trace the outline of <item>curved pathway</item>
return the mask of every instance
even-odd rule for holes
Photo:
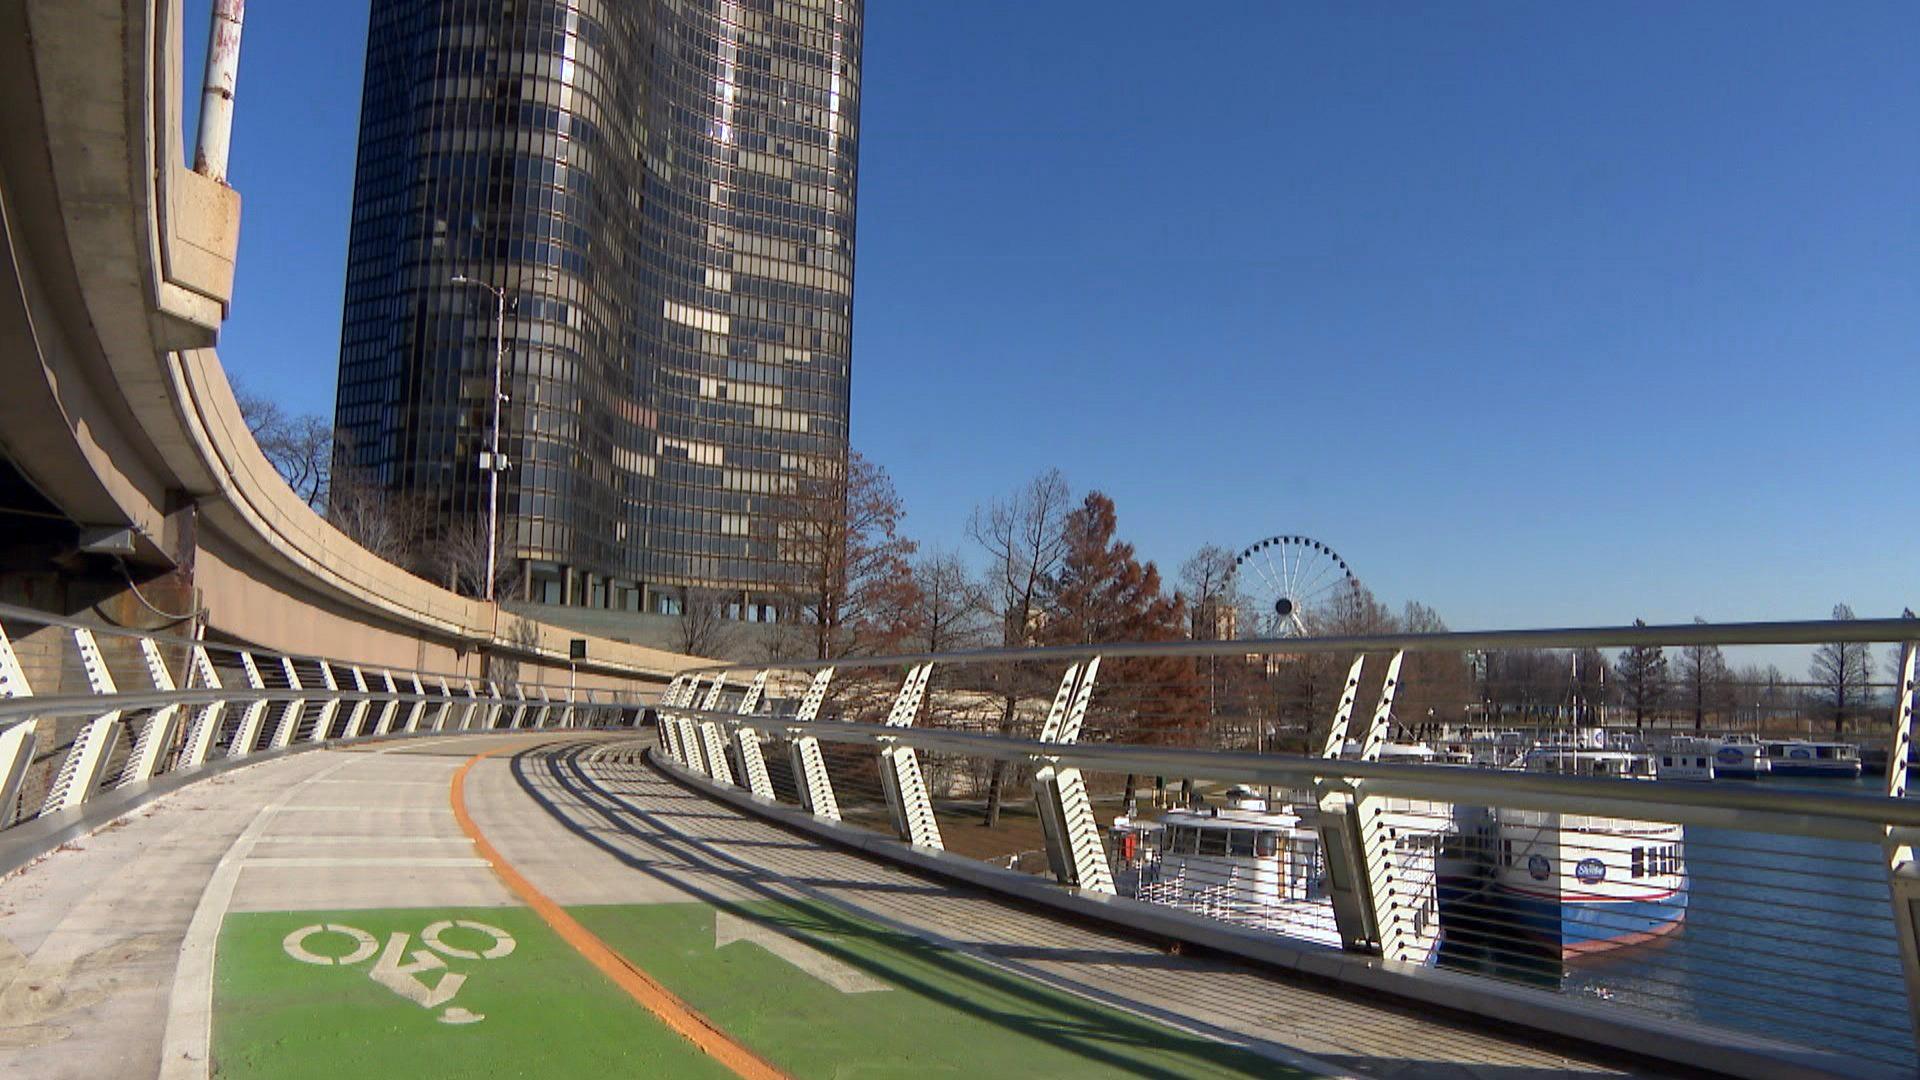
[[[595,941],[702,1022],[786,1074],[1247,1075],[1591,1076],[1610,1070],[1491,1032],[1463,1029],[1216,959],[1176,957],[1127,937],[1070,924],[816,843],[688,792],[640,761],[644,739],[541,733],[421,740],[303,753],[223,775],[176,792],[0,882],[0,1076],[63,1077],[626,1075],[734,1076],[655,1015],[662,1010],[588,962],[582,941]],[[463,832],[450,795],[462,767],[465,810],[496,858],[555,909],[529,908]]]

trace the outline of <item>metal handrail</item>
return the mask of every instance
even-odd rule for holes
[[[1780,621],[1482,631],[1149,642],[996,648],[944,653],[917,653],[818,660],[783,660],[763,666],[792,671],[902,666],[930,662],[957,665],[997,662],[1048,662],[1103,658],[1185,658],[1215,656],[1315,654],[1353,652],[1452,652],[1503,649],[1710,645],[1802,645],[1920,641],[1920,621],[1906,618]],[[687,668],[685,674],[715,674],[755,666],[736,663]]]
[[[42,717],[69,716],[95,716],[109,710],[134,711],[186,705],[267,702],[301,699],[316,702],[322,700],[441,704],[489,703],[499,701],[515,706],[521,703],[518,698],[483,696],[470,699],[456,691],[450,695],[405,691],[370,690],[280,687],[255,690],[248,688],[123,692],[110,695],[70,694],[0,699],[0,731],[14,723]],[[619,691],[592,690],[587,692],[608,694],[603,700],[530,698],[524,703],[530,706],[557,705],[634,708],[646,705],[640,695]]]
[[[1845,839],[1880,841],[1887,825],[1920,830],[1920,801],[1873,795],[1780,789],[1754,790],[1627,779],[1324,758],[1314,756],[1106,743],[1057,743],[993,734],[827,720],[799,721],[714,710],[672,709],[672,715],[725,724],[810,735],[828,742],[879,746],[891,743],[1010,761],[1039,760],[1111,772],[1196,777],[1305,789],[1330,778],[1369,781],[1375,793],[1461,802],[1486,795],[1508,805],[1579,811],[1592,807],[1614,814],[1631,805],[1630,817],[1719,824],[1713,813],[1736,813],[1752,821],[1763,815],[1774,826],[1794,817],[1808,820],[1786,831]],[[1820,829],[1821,820],[1857,824],[1862,828]]]
[[[339,671],[358,667],[364,673],[392,673],[396,676],[457,680],[476,678],[473,674],[457,671],[390,667],[381,664],[345,660],[331,657],[240,645],[94,623],[0,602],[0,620],[5,620],[89,631],[95,635],[149,641],[162,648],[190,649],[196,647],[224,655],[252,654],[259,657],[317,664],[323,662]],[[518,678],[515,685],[558,689],[565,686],[560,683],[536,682]],[[543,661],[557,658],[534,653]],[[42,703],[53,699],[38,698]]]

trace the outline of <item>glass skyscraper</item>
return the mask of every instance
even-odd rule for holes
[[[728,589],[752,618],[777,601],[783,576],[777,510],[785,484],[846,451],[863,0],[373,0],[362,106],[337,397],[338,470],[426,504],[437,531],[484,522],[496,301],[486,290],[452,282],[458,275],[508,291],[503,422],[502,535],[519,569],[506,596],[615,609],[670,611],[678,586]]]

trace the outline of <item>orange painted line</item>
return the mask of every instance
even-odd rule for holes
[[[630,996],[669,1027],[745,1080],[791,1080],[787,1075],[743,1045],[606,944],[518,872],[485,837],[468,813],[464,792],[465,778],[474,765],[505,747],[477,754],[462,765],[451,781],[451,798],[454,815],[463,831],[509,889],[565,941]]]

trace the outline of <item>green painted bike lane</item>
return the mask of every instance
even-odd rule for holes
[[[214,1077],[286,1080],[351,1077],[438,1078],[551,1077],[731,1077],[731,1073],[648,1014],[525,908],[421,909],[229,914],[217,944],[212,1051]],[[454,920],[478,924],[511,937],[511,951],[502,956],[498,934],[451,925],[434,936],[440,947],[472,957],[437,951],[422,940],[437,923]]]
[[[216,1076],[224,1078],[370,1077],[727,1076],[726,1070],[658,1022],[562,942],[533,913],[521,908],[423,909],[229,915],[218,952],[213,1050]],[[740,1042],[796,1078],[958,1076],[1301,1076],[1266,1057],[1117,1011],[821,905],[767,901],[714,907],[703,903],[570,907],[580,923]]]

